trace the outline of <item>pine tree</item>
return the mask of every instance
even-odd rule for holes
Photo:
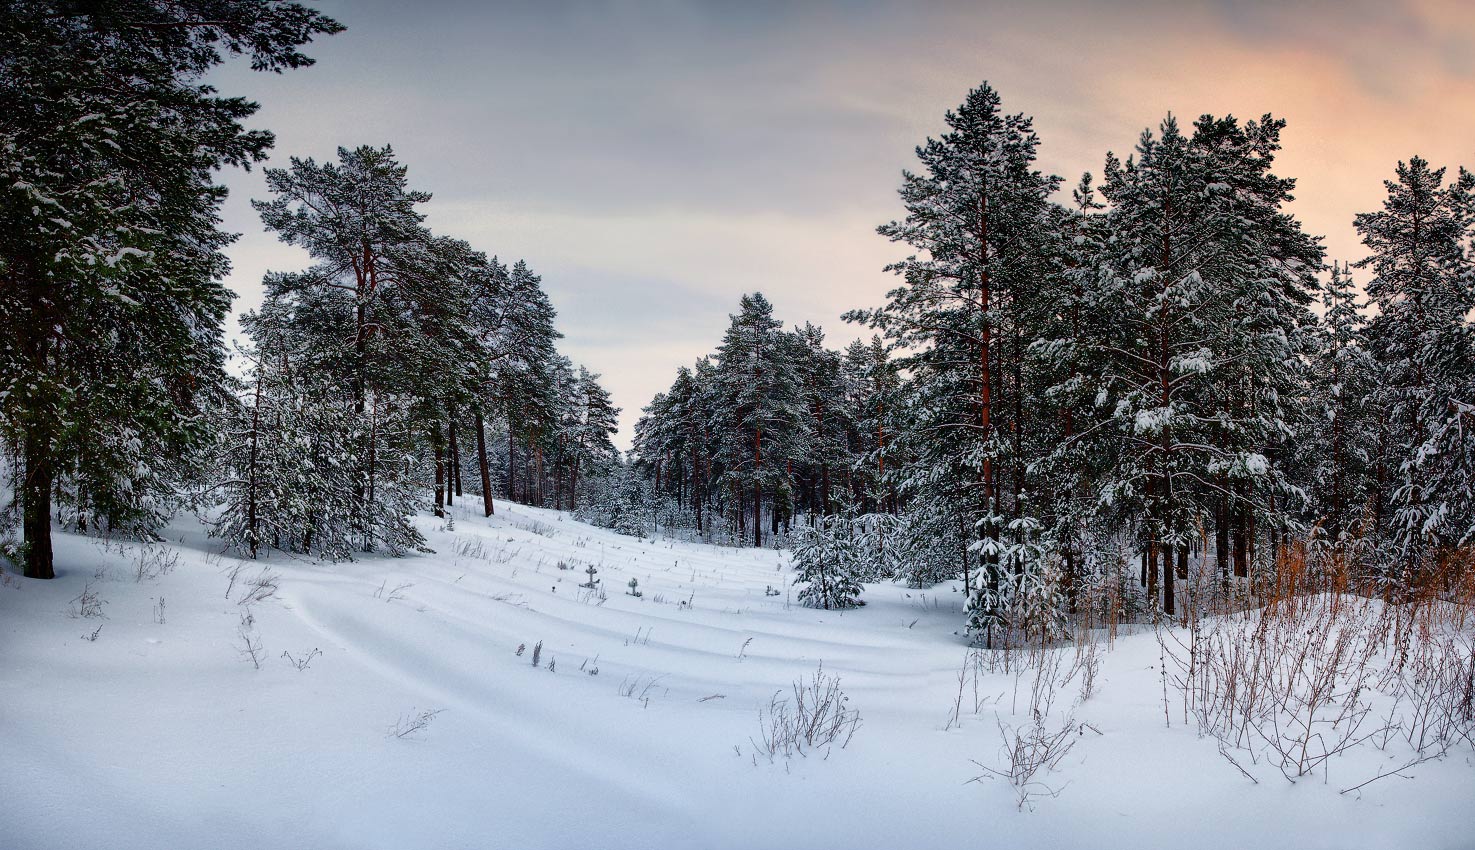
[[[352,392],[312,356],[315,346],[288,320],[291,310],[281,302],[267,302],[260,311],[247,314],[241,324],[258,344],[249,354],[252,367],[238,402],[227,408],[217,460],[217,484],[224,499],[211,531],[253,558],[261,548],[307,554],[333,560],[346,559],[363,547],[363,527],[374,528],[375,540],[392,554],[423,548],[423,539],[407,519],[417,507],[414,491],[414,436],[409,406],[392,397],[376,395],[364,417],[356,417]],[[366,476],[359,460],[366,433],[378,448],[373,475]],[[376,485],[366,499],[361,487],[366,477]]]
[[[1468,488],[1461,444],[1471,375],[1475,374],[1467,316],[1475,306],[1475,276],[1468,248],[1475,219],[1475,174],[1463,171],[1446,187],[1444,169],[1431,169],[1426,160],[1416,157],[1397,165],[1397,180],[1385,182],[1388,194],[1380,211],[1357,215],[1354,224],[1372,255],[1357,265],[1374,271],[1366,291],[1379,311],[1368,327],[1372,350],[1381,367],[1382,386],[1376,396],[1382,417],[1381,449],[1375,466],[1380,498],[1391,486],[1391,497],[1377,505],[1379,523],[1390,535],[1395,562],[1388,564],[1402,590],[1438,547],[1463,540],[1468,530]]]
[[[803,405],[808,415],[808,438],[801,450],[803,462],[800,474],[805,480],[803,505],[812,513],[826,516],[834,512],[833,473],[845,464],[848,446],[847,438],[853,412],[848,409],[840,356],[824,347],[824,331],[809,322],[794,334],[795,347],[793,357],[796,362]]]
[[[1056,207],[1052,228],[1058,232],[1061,264],[1057,285],[1051,288],[1047,313],[1029,350],[1039,385],[1036,390],[1042,410],[1038,420],[1049,425],[1037,429],[1047,440],[1037,446],[1032,464],[1042,519],[1048,526],[1047,533],[1059,542],[1066,586],[1073,605],[1091,558],[1090,539],[1105,530],[1096,504],[1094,482],[1101,479],[1107,459],[1103,453],[1093,452],[1093,441],[1079,438],[1096,420],[1094,388],[1088,377],[1093,370],[1091,341],[1100,328],[1092,311],[1096,262],[1104,253],[1104,229],[1092,174],[1085,173],[1072,191],[1072,207]]]
[[[538,382],[547,375],[547,365],[555,356],[555,342],[560,336],[553,326],[555,312],[541,286],[541,279],[532,273],[525,262],[519,261],[510,269],[494,257],[470,276],[469,324],[481,351],[475,356],[477,390],[471,400],[484,511],[489,517],[494,511],[491,460],[487,450],[487,421],[497,415],[506,424],[511,445],[514,417],[527,406],[523,400],[539,396]],[[509,453],[507,495],[512,498],[512,459]]]
[[[212,481],[219,489],[224,503],[210,532],[254,560],[260,550],[295,535],[285,509],[291,498],[278,475],[289,467],[288,441],[283,439],[294,413],[286,402],[290,396],[289,389],[281,384],[282,372],[263,362],[255,350],[242,351],[250,370],[234,397],[222,406],[222,421],[217,430],[220,442]]]
[[[1006,511],[1017,511],[1027,467],[1021,442],[1027,405],[1024,372],[1032,303],[1055,264],[1049,197],[1059,181],[1033,169],[1039,141],[1028,116],[1003,114],[999,95],[986,84],[972,90],[957,111],[946,113],[949,132],[916,148],[924,172],[904,174],[900,194],[908,217],[879,227],[879,233],[921,252],[889,268],[904,278],[884,308],[849,315],[882,331],[894,348],[910,352],[896,364],[911,373],[908,448],[915,459],[902,487],[907,498],[939,500],[939,504],[920,512],[971,537],[975,530],[992,543],[975,548],[993,575]],[[1005,487],[1012,487],[1015,505],[1005,504]],[[968,555],[965,549],[959,556],[965,574]]]
[[[763,545],[762,508],[765,492],[772,498],[780,496],[787,484],[787,463],[797,456],[807,435],[800,378],[789,355],[792,351],[770,304],[760,293],[742,296],[740,308],[717,351],[716,373],[722,404],[718,413],[729,480],[740,492],[745,489],[751,495],[752,539],[755,546]]]
[[[671,524],[686,524],[700,534],[711,530],[707,512],[711,489],[707,484],[714,461],[712,440],[708,439],[714,415],[708,405],[710,394],[703,391],[696,376],[711,368],[709,363],[694,370],[681,366],[668,392],[657,394],[636,424],[633,449],[639,464],[655,482],[654,498],[671,500]]]
[[[901,425],[897,417],[902,405],[902,380],[880,336],[873,336],[869,343],[856,340],[847,348],[842,361],[842,375],[850,421],[848,445],[850,498],[866,511],[894,514],[901,509],[893,481],[900,464],[895,444]]]
[[[1340,548],[1362,535],[1377,491],[1373,470],[1378,453],[1377,436],[1379,415],[1374,395],[1380,382],[1380,370],[1369,350],[1366,322],[1359,310],[1355,285],[1346,267],[1334,265],[1323,295],[1323,317],[1310,377],[1311,413],[1297,429],[1297,452],[1309,492],[1313,522],[1320,524],[1323,537]]]
[[[342,399],[350,405],[339,419],[348,430],[345,455],[337,461],[353,482],[351,504],[343,514],[361,551],[371,551],[382,544],[395,553],[422,543],[406,520],[419,503],[415,490],[434,492],[433,508],[439,516],[461,488],[457,423],[468,408],[475,412],[483,467],[485,393],[509,346],[523,342],[523,353],[544,354],[552,337],[550,312],[534,278],[521,263],[510,273],[462,241],[432,236],[417,208],[430,197],[408,188],[406,168],[395,160],[390,147],[339,150],[339,163],[292,159],[291,168],[268,170],[268,184],[277,198],[256,204],[264,222],[287,242],[306,248],[316,264],[304,272],[268,275],[265,312],[287,332],[276,337],[292,344],[283,354],[299,364],[295,375],[313,390],[305,396],[334,409]],[[518,295],[525,295],[534,317],[506,303]],[[420,446],[429,446],[430,459],[417,464]],[[539,422],[551,422],[552,408],[544,404]],[[519,339],[522,325],[539,339]],[[325,539],[309,530],[305,539]]]
[[[1291,514],[1286,502],[1297,494],[1284,473],[1285,441],[1304,397],[1302,364],[1314,322],[1307,306],[1315,289],[1322,249],[1282,210],[1294,183],[1269,173],[1283,123],[1270,117],[1246,123],[1204,116],[1187,137],[1170,116],[1157,136],[1144,131],[1135,158],[1124,164],[1109,155],[1102,192],[1110,207],[1095,222],[1099,246],[1083,295],[1087,320],[1079,328],[1097,420],[1080,432],[1086,454],[1098,459],[1099,504],[1110,520],[1134,530],[1145,554],[1148,595],[1155,598],[1161,566],[1164,609],[1174,611],[1173,555],[1181,566],[1200,529],[1216,523],[1223,529],[1236,519],[1240,546],[1253,532],[1244,526],[1258,516],[1274,530],[1285,530]]]
[[[1042,535],[1042,524],[1032,516],[1025,514],[1010,521],[998,554],[998,562],[1010,568],[992,576],[985,571],[978,574],[968,602],[968,625],[971,633],[983,634],[991,647],[996,634],[1005,638],[1015,632],[1026,641],[1044,643],[1067,636],[1068,604],[1062,591],[1063,580],[1058,553],[1053,543]],[[986,538],[974,543],[981,548],[994,542]]]
[[[224,393],[222,324],[231,298],[220,282],[228,267],[222,250],[233,238],[217,228],[224,189],[212,182],[215,170],[264,159],[273,137],[240,126],[257,108],[245,99],[221,97],[197,80],[231,54],[248,54],[254,69],[276,71],[312,64],[297,48],[341,26],[297,3],[231,0],[78,4],[37,1],[0,8],[0,183],[0,415],[0,427],[23,459],[24,573],[33,578],[53,577],[50,525],[53,493],[67,484],[80,521],[90,516],[115,528],[146,531],[161,519],[162,500],[196,462],[208,439],[207,415]]]
[[[575,368],[561,357],[563,363],[555,372],[558,419],[553,441],[554,507],[562,509],[565,491],[570,511],[577,509],[581,475],[596,476],[608,474],[619,455],[610,438],[617,430],[618,409],[611,404],[609,393],[598,384],[598,376],[581,367]]]
[[[253,201],[265,225],[285,242],[305,248],[316,264],[303,273],[271,273],[266,280],[266,304],[279,307],[279,321],[294,328],[290,337],[305,346],[294,355],[301,362],[300,375],[325,376],[344,384],[351,406],[350,419],[355,447],[349,464],[356,479],[352,516],[364,550],[373,549],[376,531],[370,520],[373,499],[393,488],[378,480],[381,431],[370,422],[377,410],[397,403],[386,397],[413,386],[415,371],[405,368],[404,351],[414,346],[406,340],[414,312],[409,306],[416,281],[428,265],[431,237],[416,206],[429,200],[429,195],[407,189],[406,168],[395,160],[391,149],[339,148],[339,163],[292,158],[288,169],[267,169],[267,186],[276,197],[269,201]]]
[[[508,272],[506,282],[508,297],[502,300],[510,309],[503,339],[525,341],[519,348],[501,348],[492,362],[490,376],[483,393],[502,410],[508,440],[507,489],[509,498],[531,504],[543,504],[544,488],[540,469],[542,452],[555,427],[558,408],[553,379],[557,358],[553,342],[559,336],[552,328],[553,311],[541,289],[541,280],[524,261],[517,261]]]

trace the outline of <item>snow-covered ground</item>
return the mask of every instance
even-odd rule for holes
[[[999,722],[1024,724],[1033,674],[988,673],[967,684],[958,723],[952,722],[966,649],[958,589],[868,586],[866,607],[840,614],[790,604],[792,574],[779,553],[625,538],[553,512],[498,504],[490,521],[471,498],[455,507],[453,530],[431,517],[419,521],[437,554],[327,565],[279,557],[237,568],[192,519],[170,527],[171,545],[152,551],[59,534],[56,581],[0,583],[0,848],[745,848],[1124,847],[1475,848],[1475,756],[1467,747],[1350,795],[1337,792],[1390,767],[1394,756],[1369,747],[1334,763],[1330,775],[1289,783],[1269,766],[1250,767],[1260,784],[1243,777],[1175,709],[1165,722],[1159,643],[1151,633],[1119,638],[1102,660],[1094,694],[1075,709],[1076,745],[1042,782],[1052,791],[1021,811],[1013,788],[974,764],[1001,765]],[[840,681],[862,722],[848,746],[785,760],[754,756],[761,705],[821,664]],[[254,604],[240,603],[264,569],[277,576],[275,593]],[[425,711],[438,711],[423,729],[398,737],[392,730]],[[605,598],[578,587],[595,564]],[[1079,676],[1056,700],[1061,717],[1076,699]],[[259,669],[244,652],[244,635],[259,643]],[[81,617],[83,603],[95,601],[105,617]],[[632,576],[644,597],[625,594]]]

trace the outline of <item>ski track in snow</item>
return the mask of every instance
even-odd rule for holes
[[[193,519],[177,521],[168,536],[182,556],[174,573],[135,583],[125,554],[75,535],[58,535],[58,580],[0,585],[0,848],[525,848],[1132,847],[1474,848],[1475,756],[1467,748],[1350,796],[1336,791],[1387,769],[1386,755],[1370,749],[1333,763],[1332,777],[1290,784],[1265,765],[1251,785],[1173,710],[1165,729],[1157,643],[1150,633],[1121,638],[1103,660],[1097,694],[1075,711],[1103,734],[1085,733],[1048,783],[1060,793],[1020,812],[1011,788],[999,781],[967,782],[1000,754],[996,718],[1022,723],[1030,681],[998,673],[980,685],[991,704],[975,716],[969,686],[960,727],[947,728],[964,654],[962,595],[952,584],[919,591],[888,584],[867,586],[867,607],[842,613],[790,605],[792,572],[779,552],[625,538],[550,511],[500,504],[489,520],[472,497],[453,508],[454,531],[432,517],[418,520],[436,554],[325,564],[277,556],[244,567],[243,580],[266,568],[280,575],[277,595],[252,607],[265,654],[260,671],[239,654],[241,606],[223,596],[232,565]],[[760,705],[820,664],[841,681],[863,721],[849,748],[773,763],[752,755]],[[67,612],[88,581],[106,602],[106,620],[71,617]],[[423,732],[404,738],[389,734],[398,719],[420,710],[442,710]],[[578,587],[592,561],[607,591],[603,602]],[[323,653],[298,672],[280,654],[302,656],[316,647]],[[530,664],[536,642],[543,641],[542,669]],[[163,625],[153,615],[158,597],[167,599]],[[1074,698],[1074,686],[1056,702],[1058,715]],[[631,682],[649,701],[620,694]],[[633,576],[644,598],[624,594]]]

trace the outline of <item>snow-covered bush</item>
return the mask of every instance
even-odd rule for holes
[[[961,571],[961,555],[969,543],[962,535],[954,516],[946,512],[931,510],[939,506],[936,502],[924,500],[915,508],[894,519],[892,526],[896,532],[893,561],[896,567],[892,577],[904,581],[909,588],[924,588],[958,577]]]
[[[635,469],[627,465],[619,465],[606,477],[590,484],[590,494],[574,514],[577,519],[601,527],[608,528],[618,533],[639,537],[647,536],[654,528],[647,484]]]
[[[906,527],[905,521],[901,516],[885,513],[871,513],[857,516],[850,519],[851,531],[857,563],[857,579],[863,582],[877,582],[895,578],[904,571],[906,560],[903,556]]]
[[[856,607],[865,604],[860,598],[862,590],[859,580],[862,562],[850,522],[843,517],[826,517],[817,521],[814,526],[802,529],[793,543],[793,562],[798,572],[793,584],[803,585],[799,593],[800,602],[809,607],[828,609],[842,609]]]
[[[1064,572],[1060,553],[1052,541],[1041,533],[1040,523],[1031,516],[1022,516],[1009,522],[1002,541],[984,536],[971,547],[991,566],[978,572],[969,591],[968,607],[970,632],[983,635],[991,644],[995,635],[1016,636],[1029,643],[1046,643],[1069,635],[1069,603],[1064,592]]]
[[[417,422],[408,406],[387,401],[371,405],[367,414],[356,412],[354,399],[340,383],[290,372],[259,352],[246,352],[255,361],[251,372],[239,388],[239,396],[216,411],[212,477],[219,484],[213,495],[221,501],[210,531],[238,553],[254,559],[264,549],[300,553],[335,561],[351,559],[355,552],[385,551],[396,556],[411,551],[426,551],[424,538],[409,520],[421,506],[422,489],[413,461]],[[286,338],[272,322],[259,317],[253,326],[268,353]],[[361,456],[372,439],[373,451]]]

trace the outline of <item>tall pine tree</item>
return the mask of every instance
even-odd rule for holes
[[[240,0],[148,0],[95,4],[39,0],[0,7],[0,257],[0,429],[20,450],[26,576],[53,577],[50,528],[53,492],[68,492],[80,522],[91,516],[114,527],[146,530],[160,519],[160,503],[199,455],[208,435],[206,412],[222,394],[224,350],[221,329],[231,298],[220,282],[228,267],[222,249],[234,238],[219,231],[219,208],[226,191],[214,183],[215,170],[261,160],[273,142],[271,134],[242,127],[257,105],[241,98],[222,97],[199,79],[231,54],[247,54],[256,70],[279,71],[312,63],[299,49],[316,35],[338,32],[341,25],[296,2]]]

